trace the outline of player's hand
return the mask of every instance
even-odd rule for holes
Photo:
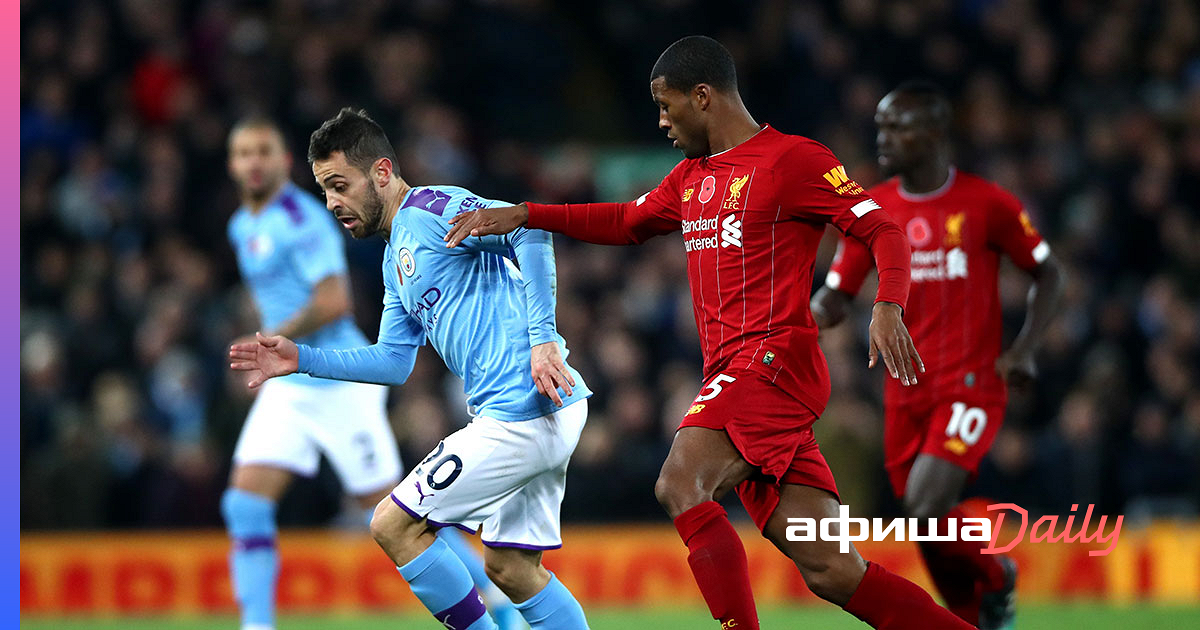
[[[925,367],[902,320],[902,310],[898,304],[887,302],[877,302],[874,306],[869,331],[870,343],[869,368],[873,368],[881,355],[890,374],[906,386],[917,384],[917,370],[924,373]]]
[[[562,389],[566,396],[571,396],[573,392],[572,388],[575,384],[574,378],[563,361],[556,342],[547,342],[531,347],[531,373],[539,393],[548,397],[558,406],[562,407],[563,401],[557,390]]]
[[[995,362],[995,368],[1000,377],[1006,381],[1009,385],[1017,389],[1023,389],[1029,387],[1037,376],[1036,362],[1032,353],[1022,351],[1014,348],[1010,348],[999,356]]]
[[[249,372],[247,384],[250,389],[256,389],[270,378],[294,373],[298,371],[298,349],[294,342],[282,336],[266,336],[256,332],[255,340],[247,343],[234,343],[229,350],[230,366],[233,370]]]
[[[817,292],[811,300],[810,309],[819,328],[823,329],[835,326],[842,322],[846,316],[846,307],[851,297],[842,291],[823,286]]]
[[[506,234],[524,225],[528,219],[528,207],[523,204],[513,206],[495,207],[461,213],[448,220],[452,226],[444,239],[448,247],[453,248],[470,236],[480,236]]]

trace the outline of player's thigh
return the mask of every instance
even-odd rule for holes
[[[481,538],[489,547],[522,549],[536,551],[561,547],[560,507],[565,493],[566,475],[570,458],[587,418],[587,401],[579,401],[550,415],[522,423],[520,429],[526,433],[529,452],[542,453],[543,467],[524,482],[482,525]]]
[[[660,472],[656,492],[673,518],[687,509],[703,501],[721,498],[739,483],[750,477],[756,469],[746,461],[724,430],[693,426],[684,426],[678,430]]]
[[[294,475],[291,471],[267,465],[252,464],[234,465],[230,475],[229,487],[234,488],[276,501],[280,499],[292,482]]]
[[[925,419],[925,435],[918,455],[930,455],[955,465],[973,475],[978,469],[980,463],[992,445],[1004,419],[1004,401],[973,400],[964,398],[943,400],[933,405]]]
[[[560,517],[566,482],[566,465],[545,471],[526,482],[515,492],[489,517],[481,524],[481,539],[484,545],[491,548],[509,548],[536,551],[556,549],[562,546]]]
[[[313,410],[319,397],[313,392],[313,388],[284,382],[268,381],[261,389],[245,420],[234,451],[233,460],[235,470],[250,466],[283,470],[304,476],[312,476],[317,472],[320,454],[313,440],[313,420],[319,414]]]
[[[780,500],[777,508],[768,520],[763,535],[795,563],[811,586],[813,581],[823,579],[844,588],[848,585],[852,590],[866,568],[866,564],[852,544],[846,552],[842,552],[840,540],[823,540],[819,528],[822,519],[839,517],[839,502],[829,491],[808,486],[793,484],[783,484],[780,489]],[[818,534],[815,540],[794,541],[788,540],[787,533],[790,518],[811,519],[818,525]],[[831,538],[837,538],[841,532],[837,524],[831,527]]]
[[[413,516],[428,518],[434,525],[454,525],[473,533],[527,482],[546,468],[529,433],[533,428],[523,422],[507,423],[484,417],[478,417],[465,427],[448,436],[414,467],[392,492],[393,499]]]
[[[394,486],[400,478],[401,467],[397,444],[386,414],[387,388],[377,385],[354,383],[339,383],[328,386],[320,402],[320,418],[316,419],[313,440],[326,456],[349,494],[362,498],[373,496]]]
[[[922,519],[939,518],[947,513],[957,503],[967,483],[969,472],[960,465],[933,455],[923,454],[917,456],[909,472],[905,488],[903,500],[905,513],[910,517]]]

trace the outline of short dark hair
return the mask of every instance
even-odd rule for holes
[[[267,116],[257,113],[253,113],[244,116],[236,121],[230,129],[226,140],[230,141],[239,132],[246,129],[268,129],[274,131],[283,140],[285,137],[282,127],[273,119]],[[286,140],[284,140],[285,148],[286,150]]]
[[[921,79],[905,80],[894,89],[893,93],[902,94],[919,102],[920,106],[926,110],[931,124],[944,128],[950,125],[952,114],[952,108],[948,97],[941,87],[932,81]]]
[[[688,36],[677,41],[668,47],[660,56],[654,65],[650,77],[651,81],[659,77],[663,78],[667,87],[682,92],[688,92],[696,85],[704,83],[724,92],[737,92],[737,77],[733,57],[723,45],[714,39],[704,36]]]
[[[337,115],[327,120],[311,135],[307,157],[309,163],[327,159],[335,152],[343,152],[349,164],[365,172],[380,158],[388,158],[395,167],[397,161],[395,151],[384,131],[364,110],[345,107],[339,111]]]

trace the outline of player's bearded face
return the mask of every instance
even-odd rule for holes
[[[362,221],[350,231],[355,238],[364,238],[382,230],[382,225],[384,213],[384,204],[382,198],[371,181],[367,181],[365,198],[362,207]],[[363,230],[361,237],[356,230]]]

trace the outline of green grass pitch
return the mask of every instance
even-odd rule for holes
[[[1016,630],[1062,630],[1068,628],[1095,630],[1146,630],[1200,628],[1200,607],[1111,606],[1099,604],[1028,605],[1019,611]],[[24,630],[234,630],[239,626],[233,617],[205,617],[201,618],[83,619],[22,619],[20,627]],[[596,609],[587,612],[592,630],[630,630],[649,627],[655,630],[716,629],[716,624],[705,612],[663,609]],[[404,628],[436,630],[442,627],[430,617],[425,615],[341,616],[285,617],[278,622],[278,630],[381,630]],[[810,607],[806,608],[776,608],[763,610],[761,620],[763,629],[783,629],[860,630],[868,627],[835,608]]]

